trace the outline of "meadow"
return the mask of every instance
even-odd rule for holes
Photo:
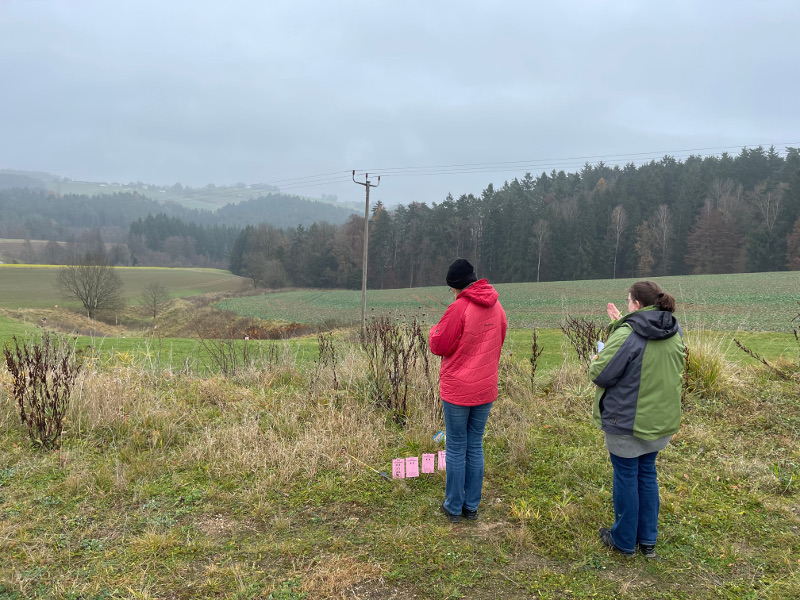
[[[783,272],[654,278],[665,289],[675,294],[678,304],[677,316],[688,336],[713,337],[716,344],[728,359],[749,364],[754,362],[734,345],[734,336],[769,359],[786,358],[792,360],[797,357],[797,342],[791,332],[794,326],[800,326],[800,319],[793,320],[800,312],[800,272]],[[524,361],[531,356],[531,330],[537,328],[544,351],[541,363],[547,368],[558,366],[569,353],[569,344],[558,328],[567,315],[589,317],[606,322],[605,306],[611,301],[624,311],[628,288],[635,279],[502,284],[496,285],[509,322],[509,337],[507,348]],[[217,306],[238,314],[280,323],[297,322],[327,327],[356,325],[360,320],[361,293],[357,291],[298,290],[226,299]],[[417,319],[428,327],[437,322],[453,297],[445,286],[439,287],[368,291],[368,316],[389,314],[401,319]]]
[[[123,296],[129,303],[138,304],[139,297],[146,286],[152,283],[160,283],[165,286],[173,297],[180,297],[208,293],[234,293],[250,287],[249,280],[233,275],[227,271],[210,269],[139,267],[116,267],[123,281]],[[0,308],[16,309],[33,308],[53,308],[57,305],[67,309],[80,307],[79,302],[64,300],[56,285],[57,267],[42,265],[0,264]]]
[[[783,324],[791,318],[791,282],[775,277],[726,283],[689,278],[698,300],[723,299],[707,315],[687,305],[687,342],[692,350],[681,430],[658,458],[662,501],[657,561],[619,556],[601,546],[596,529],[611,522],[611,465],[590,414],[593,388],[556,325],[563,315],[581,309],[602,319],[594,299],[623,301],[627,281],[500,286],[512,326],[501,362],[501,387],[485,434],[486,479],[479,521],[451,525],[438,511],[444,487],[443,472],[386,482],[370,469],[390,472],[391,460],[441,449],[431,436],[444,427],[435,395],[437,361],[426,374],[420,357],[409,372],[409,409],[403,418],[386,408],[358,339],[350,304],[358,292],[297,291],[227,299],[217,306],[236,309],[255,299],[265,323],[336,323],[327,355],[318,336],[252,343],[253,359],[234,373],[182,366],[197,352],[197,339],[147,334],[68,338],[86,351],[58,451],[33,448],[20,421],[8,371],[0,367],[0,582],[0,598],[112,598],[433,599],[682,598],[775,599],[800,597],[800,449],[800,414],[797,343]],[[370,292],[368,299],[374,311],[433,322],[446,309],[447,291],[438,289]],[[159,330],[178,331],[187,321],[221,317],[211,298],[181,297],[159,323]],[[34,308],[29,314],[9,306],[0,319],[0,333],[38,337]],[[733,334],[747,340],[794,377],[785,380],[730,346]],[[546,348],[532,382],[529,361],[532,323]],[[746,315],[754,332],[733,329]],[[783,311],[777,316],[759,312],[766,307]]]
[[[652,278],[675,296],[678,303],[678,319],[689,329],[737,330],[791,332],[791,318],[800,313],[800,271],[789,272]],[[604,317],[606,304],[613,301],[622,311],[626,305],[627,290],[635,279],[496,284],[511,328],[556,328],[565,315]],[[321,324],[326,323],[355,324],[360,318],[361,291],[313,291],[305,290],[274,293],[227,300],[225,307],[238,313],[264,319]],[[415,316],[429,322],[435,322],[452,299],[444,283],[441,287],[388,290],[368,290],[368,310],[377,313],[391,312],[408,317]]]

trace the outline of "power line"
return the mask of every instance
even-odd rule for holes
[[[449,165],[409,167],[392,167],[385,169],[369,169],[369,172],[379,173],[387,177],[474,173],[485,172],[506,172],[512,169],[517,170],[528,167],[535,168],[584,166],[585,162],[576,163],[573,161],[585,161],[589,159],[617,159],[616,164],[628,164],[632,160],[623,160],[624,157],[647,157],[647,160],[659,160],[667,156],[675,158],[678,153],[687,155],[679,158],[691,156],[693,152],[713,150],[726,150],[743,146],[731,146],[645,152],[637,153],[584,156],[567,158],[537,159],[525,161],[513,161],[486,163],[468,163]],[[789,147],[800,142],[780,143]]]
[[[277,180],[266,182],[261,182],[265,185],[272,185],[284,182],[290,182],[308,179],[318,178],[331,176],[335,175],[340,176],[344,176],[349,179],[350,171],[345,170],[343,171],[337,171],[323,174],[303,176],[294,178],[289,178]]]
[[[679,150],[665,150],[630,153],[580,156],[574,157],[548,158],[512,161],[477,163],[466,163],[447,165],[401,167],[391,167],[380,169],[366,169],[362,171],[356,170],[356,173],[367,172],[386,174],[408,170],[426,170],[460,168],[476,168],[480,169],[498,166],[525,165],[534,165],[538,163],[549,163],[557,162],[608,158],[613,159],[620,159],[624,157],[629,157],[649,155],[655,155],[659,158],[677,153],[683,153],[716,150],[724,150],[753,147],[764,147],[765,143],[755,145],[741,145],[683,149]],[[791,146],[800,142],[772,143],[768,146]]]
[[[570,157],[532,159],[528,160],[462,163],[443,165],[392,167],[386,167],[382,169],[372,169],[354,170],[358,176],[368,173],[385,177],[415,177],[488,173],[518,173],[523,170],[531,171],[537,170],[581,168],[590,160],[603,162],[608,167],[618,167],[637,162],[641,164],[669,156],[676,159],[687,158],[698,152],[716,151],[719,153],[734,149],[764,147],[797,147],[800,142],[722,146],[629,153],[591,155]],[[338,184],[350,181],[351,171],[342,170],[319,174],[280,179],[264,183],[264,185],[274,185],[282,191]]]

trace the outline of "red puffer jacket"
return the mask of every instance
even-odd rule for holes
[[[496,291],[485,279],[481,279],[460,292],[456,299],[447,309],[438,324],[430,328],[429,345],[432,352],[442,357],[440,373],[440,395],[442,399],[455,405],[470,406],[493,402],[498,397],[498,370],[499,360],[507,329],[507,320]]]

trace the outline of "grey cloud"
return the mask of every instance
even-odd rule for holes
[[[6,143],[0,146],[0,167],[40,169],[84,179],[202,183],[256,182],[357,168],[509,161],[757,143],[797,142],[800,134],[795,105],[800,86],[793,73],[800,56],[796,35],[800,21],[800,6],[795,2],[746,3],[714,2],[633,3],[343,2],[119,2],[42,0],[0,3],[0,68],[9,92],[0,97],[0,111],[7,119]],[[498,183],[524,173],[512,171],[469,175],[386,179],[377,195],[387,202],[440,201],[448,193],[479,192],[491,181]],[[344,199],[359,199],[362,189],[347,183],[292,191],[310,194],[335,193]]]

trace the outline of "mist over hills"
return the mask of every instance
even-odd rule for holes
[[[0,171],[0,237],[65,241],[85,229],[98,228],[107,242],[126,243],[131,222],[159,213],[202,226],[220,226],[240,228],[256,223],[266,223],[282,229],[291,229],[300,225],[307,227],[316,222],[341,224],[358,211],[336,201],[335,195],[317,199],[279,193],[274,187],[262,185],[210,186],[197,189],[176,184],[170,187],[156,186],[139,182],[125,185],[114,183],[78,182],[47,173],[6,170]]]
[[[78,181],[41,171],[28,171],[8,169],[0,169],[0,190],[15,188],[44,189],[59,195],[82,195],[93,196],[117,193],[136,193],[143,197],[162,203],[172,203],[191,209],[214,211],[229,204],[235,204],[273,194],[294,200],[299,199],[326,204],[355,211],[362,210],[360,204],[339,201],[336,195],[321,194],[319,198],[281,192],[278,186],[261,183],[248,184],[241,182],[230,185],[220,185],[210,184],[200,187],[185,186],[180,183],[169,185],[158,185],[140,181],[127,183]]]

